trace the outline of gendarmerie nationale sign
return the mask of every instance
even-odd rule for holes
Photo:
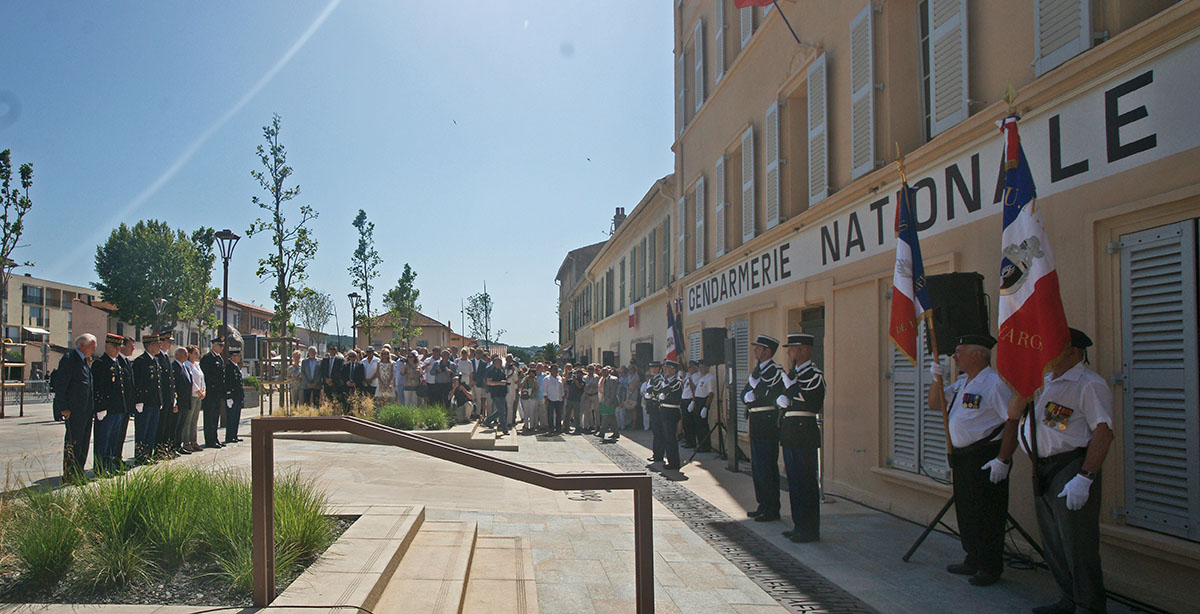
[[[1193,38],[1176,47],[1115,74],[1103,77],[1059,105],[1029,114],[1021,121],[1021,140],[1032,168],[1040,199],[1200,146],[1200,122],[1195,111],[1200,89],[1194,68],[1200,64],[1200,39]],[[894,250],[893,223],[899,183],[891,183],[875,195],[722,267],[686,289],[687,312],[697,312],[808,277],[875,254]],[[917,229],[922,239],[1002,212],[1001,135],[998,131],[918,173],[910,173],[910,186],[916,190]],[[978,239],[994,241],[999,251],[999,233]]]

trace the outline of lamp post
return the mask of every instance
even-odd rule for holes
[[[159,297],[152,300],[156,313],[156,317],[155,328],[152,334],[157,334],[161,329],[161,316],[167,302],[168,301],[164,298]]]
[[[352,347],[357,347],[357,330],[358,326],[357,319],[357,310],[361,297],[357,292],[352,292],[347,295],[349,300],[352,311]]]
[[[240,237],[229,229],[225,229],[214,234],[214,237],[217,239],[223,263],[223,297],[222,324],[228,329],[228,288],[229,262],[232,256],[233,251]]]

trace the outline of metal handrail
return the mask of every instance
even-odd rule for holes
[[[253,597],[255,607],[266,607],[275,597],[274,506],[274,468],[273,437],[276,432],[311,431],[342,431],[437,458],[555,491],[586,490],[632,490],[634,495],[635,587],[637,614],[648,614],[654,611],[651,477],[644,473],[619,473],[557,474],[422,436],[350,416],[285,417],[280,415],[251,418],[251,455],[253,528]]]

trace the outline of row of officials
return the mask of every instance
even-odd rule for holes
[[[205,448],[221,448],[224,444],[218,440],[218,421],[225,417],[227,444],[241,440],[237,437],[238,417],[244,394],[240,366],[240,347],[230,347],[228,359],[222,357],[225,338],[213,338],[210,351],[199,359],[199,374],[189,362],[188,349],[180,347],[172,353],[173,333],[168,330],[159,335],[142,335],[143,353],[133,358],[136,345],[134,338],[113,334],[106,334],[104,352],[96,356],[98,341],[91,333],[78,336],[73,350],[64,355],[53,378],[55,392],[53,413],[66,424],[63,472],[65,482],[82,482],[90,443],[94,441],[94,472],[99,475],[125,470],[121,455],[131,419],[134,426],[134,464],[144,464],[201,450],[194,442],[197,417],[203,412]],[[204,377],[203,397],[194,396],[196,375]]]

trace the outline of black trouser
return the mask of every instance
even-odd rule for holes
[[[1001,445],[998,441],[954,449],[949,461],[953,472],[953,490],[957,519],[962,546],[966,554],[964,563],[980,571],[999,575],[1003,570],[1003,549],[1009,497],[1007,478],[999,484],[992,484],[989,478],[991,472],[981,467],[996,457]]]
[[[319,389],[313,388],[302,388],[302,404],[309,405],[315,405],[319,404]]]
[[[205,447],[213,447],[217,445],[218,441],[218,424],[219,418],[225,409],[225,399],[213,397],[206,397],[202,402]]]
[[[772,515],[778,515],[780,510],[780,485],[778,464],[780,447],[778,438],[761,438],[755,437],[755,433],[751,432],[750,436],[752,474],[756,501],[758,506],[757,511],[763,514]]]
[[[680,408],[666,407],[660,407],[658,414],[658,436],[654,439],[661,442],[661,458],[665,457],[665,465],[674,468],[680,468],[679,447],[676,434],[680,419]]]
[[[178,447],[179,443],[178,438],[178,430],[179,418],[182,412],[176,407],[164,407],[161,411],[156,440],[158,449],[172,450]]]
[[[689,405],[693,402],[693,398],[687,398],[682,400],[682,405],[680,409],[680,419],[684,444],[686,447],[695,448],[697,436],[695,432],[692,418],[694,413],[688,411]]]
[[[648,409],[648,413],[652,435],[652,457],[651,462],[658,462],[663,461],[665,444],[662,440],[662,431],[660,428],[660,423],[661,417],[659,408],[655,407]]]
[[[818,458],[819,448],[808,446],[793,447],[783,444],[782,449],[789,489],[789,497],[794,530],[801,539],[816,540],[820,538],[820,490],[818,476]]]
[[[707,398],[701,398],[697,397],[695,401],[694,409],[691,413],[691,419],[695,435],[696,442],[696,447],[699,452],[706,452],[710,450],[710,443],[708,435],[709,428],[707,416],[702,417],[701,412],[706,406]]]
[[[69,418],[64,419],[65,425],[63,475],[64,480],[84,478],[84,468],[88,456],[92,432],[93,412],[84,410],[72,410]]]
[[[1106,611],[1106,599],[1099,550],[1099,517],[1101,506],[1101,480],[1098,476],[1092,483],[1087,503],[1080,509],[1073,512],[1066,507],[1066,498],[1058,496],[1066,484],[1078,473],[1085,459],[1084,455],[1080,454],[1064,465],[1040,462],[1038,466],[1047,489],[1035,498],[1035,510],[1045,552],[1045,560],[1062,594],[1061,603],[1071,602],[1078,612],[1102,613]]]

